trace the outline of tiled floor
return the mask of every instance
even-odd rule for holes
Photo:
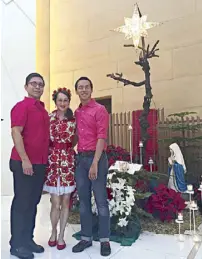
[[[184,242],[178,242],[175,236],[157,235],[150,233],[143,233],[137,241],[130,247],[122,247],[116,243],[111,242],[112,250],[112,255],[107,258],[120,259],[158,259],[192,259],[195,257],[188,257],[194,245],[191,239],[186,238]],[[44,195],[40,204],[39,207],[37,220],[35,237],[36,241],[44,246],[46,250],[44,254],[40,255],[36,255],[36,258],[45,259],[73,259],[80,258],[84,259],[95,258],[97,259],[102,258],[99,254],[99,243],[95,242],[92,248],[89,249],[80,254],[73,254],[71,251],[72,246],[77,242],[71,235],[80,229],[80,225],[69,225],[66,231],[66,236],[67,248],[62,251],[57,251],[57,249],[48,247],[47,242],[50,232],[50,227],[49,214],[50,208],[49,197],[48,195]],[[9,255],[9,246],[8,244],[10,235],[9,217],[9,213],[11,201],[11,197],[2,197],[2,205],[1,209],[2,213],[1,218],[1,238],[2,242],[1,247],[1,259],[12,259],[16,258]],[[195,259],[202,259],[202,246],[201,245]]]

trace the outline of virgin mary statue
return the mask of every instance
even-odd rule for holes
[[[177,192],[184,192],[187,190],[187,186],[185,182],[185,178],[184,176],[186,172],[186,168],[183,156],[181,151],[179,147],[176,143],[174,143],[169,146],[171,154],[169,158],[168,159],[168,169],[169,177],[168,188],[175,190]]]

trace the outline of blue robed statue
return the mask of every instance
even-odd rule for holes
[[[184,192],[187,190],[187,186],[185,182],[185,178],[186,168],[183,156],[181,151],[179,147],[176,143],[174,143],[169,146],[171,154],[171,155],[168,159],[168,169],[169,177],[168,188],[175,190],[177,192]]]

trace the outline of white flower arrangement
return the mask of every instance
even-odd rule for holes
[[[126,186],[126,180],[121,178],[117,178],[118,182],[119,183],[109,183],[109,187],[111,188],[113,197],[109,202],[110,215],[113,216],[120,216],[118,224],[120,227],[127,226],[128,222],[128,218],[131,214],[132,208],[134,205],[135,199],[134,194],[135,190],[130,186]]]
[[[135,194],[135,189],[131,186],[127,184],[126,183],[126,179],[124,179],[124,175],[125,177],[128,172],[122,172],[121,176],[117,177],[115,176],[117,175],[116,171],[110,171],[108,175],[108,182],[107,187],[111,189],[112,200],[108,200],[109,204],[110,215],[111,217],[116,216],[118,216],[119,220],[118,225],[120,227],[124,227],[128,225],[129,217],[131,215],[132,209],[134,205],[135,199],[134,192]],[[94,196],[92,193],[92,212],[96,214],[98,213]]]

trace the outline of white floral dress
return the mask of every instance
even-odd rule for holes
[[[46,171],[46,176],[43,190],[52,194],[62,195],[70,193],[74,191],[75,189],[74,170],[75,172],[75,152],[72,145],[75,134],[76,128],[76,124],[75,119],[69,120],[65,118],[61,121],[57,116],[56,110],[50,114],[50,151],[48,159],[48,165]]]

